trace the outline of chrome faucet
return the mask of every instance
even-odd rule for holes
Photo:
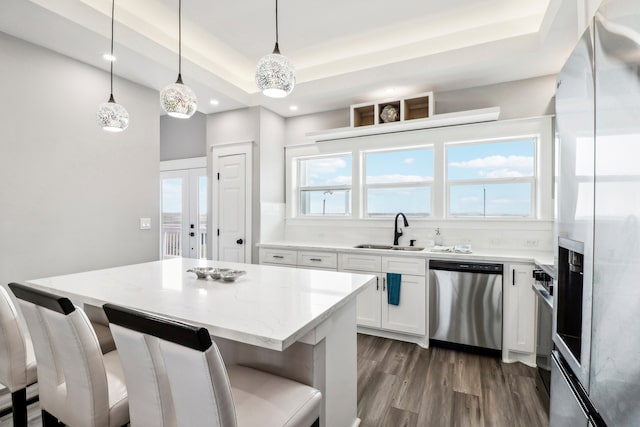
[[[399,245],[398,240],[403,234],[403,233],[402,229],[398,230],[398,217],[401,215],[404,221],[404,226],[407,227],[409,226],[407,219],[404,213],[401,212],[396,215],[395,220],[394,236],[394,240],[393,245]]]

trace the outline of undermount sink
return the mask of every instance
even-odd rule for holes
[[[392,250],[413,251],[421,251],[425,249],[423,247],[407,246],[379,245],[381,244],[362,244],[354,246],[357,248],[369,249],[388,250]]]
[[[368,244],[367,244],[359,244],[361,245],[356,245],[355,248],[374,249],[380,249],[389,250],[393,248],[393,246],[389,245]]]

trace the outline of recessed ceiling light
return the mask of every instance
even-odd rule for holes
[[[116,61],[116,57],[111,55],[112,54],[106,53],[104,54],[103,55],[103,59],[107,60],[108,61]]]
[[[210,102],[211,105],[215,106],[219,105],[219,101],[216,99],[211,99]]]
[[[288,108],[292,111],[296,111],[298,110],[298,106],[296,105],[292,105]]]
[[[391,94],[395,92],[395,88],[391,87],[387,88],[385,91],[386,93]]]

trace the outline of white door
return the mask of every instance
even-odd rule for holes
[[[206,168],[166,171],[161,172],[161,252],[162,258],[183,257],[207,259],[207,173]]]
[[[242,263],[246,262],[245,253],[247,219],[246,210],[246,154],[241,154],[218,157],[218,236],[218,259],[222,261],[238,262]]]

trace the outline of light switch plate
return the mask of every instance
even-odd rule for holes
[[[151,229],[151,218],[140,218],[140,229],[142,230],[146,230]]]

